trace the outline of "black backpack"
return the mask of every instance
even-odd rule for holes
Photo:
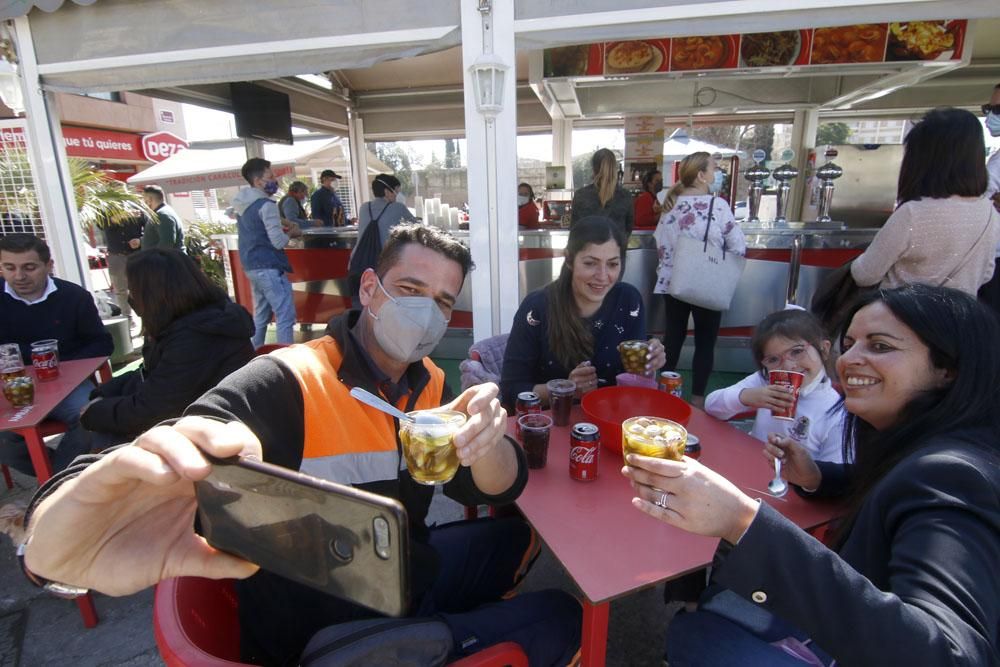
[[[359,277],[366,269],[374,267],[377,263],[382,247],[381,237],[378,223],[382,216],[389,207],[388,202],[375,220],[371,220],[371,202],[368,203],[370,222],[361,235],[357,245],[349,261],[348,274],[353,277]]]
[[[443,621],[430,618],[375,618],[330,626],[319,631],[309,641],[300,658],[300,667],[430,667],[444,665],[453,647],[453,641],[450,629]]]

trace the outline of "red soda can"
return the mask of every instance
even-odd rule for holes
[[[525,414],[532,413],[540,413],[542,410],[540,398],[535,392],[520,392],[517,396],[515,407],[516,411],[515,422],[515,430],[517,439],[521,440],[522,438],[520,426],[518,422],[519,418]]]
[[[590,423],[582,422],[574,425],[571,432],[569,460],[569,473],[571,478],[578,481],[592,481],[597,478],[599,470],[600,433],[598,427]]]
[[[36,377],[38,381],[47,381],[56,379],[59,375],[58,341],[55,339],[45,339],[47,340],[36,341],[31,343],[31,355]]]
[[[682,397],[683,378],[679,373],[666,371],[660,373],[658,381],[658,387],[660,390],[680,398]]]

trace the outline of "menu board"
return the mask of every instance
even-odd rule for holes
[[[665,131],[663,118],[659,116],[630,116],[625,118],[625,142],[624,161],[625,165],[624,182],[628,186],[638,188],[643,175],[650,171],[662,169],[663,151]]]
[[[586,76],[612,76],[668,72],[706,71],[725,69],[756,69],[772,67],[804,67],[903,61],[945,61],[961,59],[968,25],[967,19],[858,24],[843,26],[768,32],[621,41],[546,49],[544,53],[544,76],[548,78]]]

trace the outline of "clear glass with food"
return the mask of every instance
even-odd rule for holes
[[[411,476],[418,483],[428,485],[438,485],[446,483],[452,479],[457,472],[459,461],[454,444],[454,435],[466,423],[466,415],[460,412],[445,410],[425,410],[408,413],[415,421],[401,421],[399,434],[404,457]]]
[[[33,377],[26,375],[20,375],[3,380],[3,394],[13,407],[19,407],[28,406],[33,405],[35,390]]]
[[[649,359],[650,351],[649,342],[644,340],[628,340],[619,343],[618,348],[625,372],[641,376],[650,376],[652,372],[646,368]]]
[[[687,431],[683,426],[673,421],[659,417],[639,416],[625,420],[622,424],[622,445],[623,457],[631,453],[652,457],[680,461],[684,455],[687,438]]]

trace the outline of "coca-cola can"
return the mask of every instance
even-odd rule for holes
[[[47,381],[56,379],[59,375],[58,341],[55,338],[37,341],[31,343],[31,355],[36,377],[39,381]]]
[[[571,432],[569,460],[569,473],[571,478],[578,481],[592,481],[598,478],[600,453],[600,435],[598,427],[591,423],[582,422],[574,425]]]
[[[542,410],[540,397],[534,392],[520,392],[517,396],[515,407],[516,411],[515,425],[516,439],[521,440],[522,436],[519,422],[519,418],[525,414],[532,413],[540,413]]]

